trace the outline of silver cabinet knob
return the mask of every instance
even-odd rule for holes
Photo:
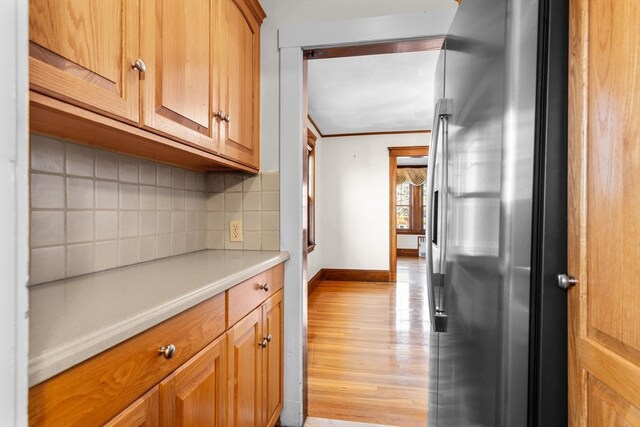
[[[170,345],[161,347],[159,350],[159,354],[162,354],[165,359],[171,359],[175,353],[176,349],[175,345],[171,344]]]
[[[134,61],[134,62],[131,66],[131,68],[138,71],[142,73],[146,72],[146,65],[142,59],[139,58]]]
[[[269,291],[270,287],[271,286],[267,283],[263,284],[259,284],[258,286],[258,289],[266,291]]]
[[[225,114],[225,115],[223,119],[225,122],[229,123],[231,119],[229,115],[230,114]]]
[[[268,344],[268,342],[266,338],[262,338],[264,339],[257,345],[262,348],[266,348]]]
[[[578,282],[578,281],[574,276],[565,274],[559,274],[557,275],[558,285],[561,289],[566,290],[570,287],[575,286]]]
[[[225,116],[224,112],[222,110],[218,110],[218,112],[214,113],[214,117],[218,119],[219,120],[224,120]]]
[[[267,342],[271,342],[272,340],[272,335],[270,334],[269,333],[267,337],[265,337],[265,338]]]

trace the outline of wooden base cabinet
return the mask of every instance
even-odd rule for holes
[[[227,332],[228,352],[228,425],[236,427],[259,426],[274,426],[282,409],[283,393],[283,342],[282,338],[283,326],[283,292],[281,289],[260,306],[247,315]]]
[[[159,425],[159,397],[158,386],[155,386],[148,392],[137,400],[113,419],[105,424],[105,427],[155,427]]]
[[[172,427],[204,426],[221,427],[225,426],[225,396],[226,390],[225,337],[221,336],[159,384],[160,400],[161,426]]]

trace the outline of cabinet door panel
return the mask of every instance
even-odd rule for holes
[[[139,0],[30,0],[29,15],[30,47],[30,86],[34,90],[76,105],[130,121],[139,122],[139,73],[130,67],[139,54]]]
[[[159,405],[158,388],[157,386],[137,400],[113,419],[105,424],[105,427],[154,427],[158,426],[159,410]]]
[[[143,125],[147,127],[211,150],[215,150],[211,126],[212,69],[213,63],[213,33],[215,26],[213,7],[211,0],[160,0],[156,1],[144,1],[142,9],[142,37],[141,57],[147,64],[147,70],[143,84],[144,102]]]
[[[225,340],[223,336],[216,340],[182,366],[160,384],[161,426],[221,426],[225,425],[224,419],[225,397],[226,390],[224,381],[226,380],[225,365]]]
[[[262,332],[262,308],[258,308],[230,329],[227,334],[228,340],[228,388],[229,406],[228,414],[230,426],[243,427],[262,426],[261,396],[262,372],[262,355],[263,349],[259,346],[263,339]]]
[[[220,153],[228,157],[251,166],[259,168],[259,82],[260,72],[259,63],[260,59],[259,52],[260,41],[259,36],[259,24],[252,17],[245,3],[241,0],[222,0],[221,15],[223,19],[222,27],[225,34],[226,46],[221,49],[223,60],[226,59],[221,75],[222,103],[221,109],[230,116],[228,122],[221,128],[221,140]]]
[[[263,318],[265,335],[271,336],[271,340],[264,351],[264,368],[265,372],[264,379],[263,392],[264,408],[265,412],[264,416],[268,426],[274,426],[281,412],[283,401],[283,296],[283,291],[279,291],[263,304]]]

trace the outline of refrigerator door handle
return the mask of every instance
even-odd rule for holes
[[[450,100],[445,99],[441,99],[436,103],[432,133],[432,140],[430,145],[428,169],[427,184],[428,197],[427,204],[427,224],[425,225],[426,243],[426,268],[430,318],[433,330],[437,332],[446,332],[446,314],[436,301],[436,286],[442,292],[444,275],[440,273],[434,273],[433,247],[433,228],[438,225],[434,223],[434,187],[436,170],[435,166],[438,149],[438,140],[440,133],[441,118],[450,115]],[[443,251],[440,251],[439,267],[442,267],[442,259]],[[446,236],[441,236],[442,242]],[[438,302],[442,299],[438,297]]]

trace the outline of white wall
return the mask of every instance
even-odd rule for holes
[[[28,116],[27,112],[28,68],[28,2],[0,1],[0,51],[4,57],[0,64],[0,162],[0,397],[0,426],[27,426],[28,304],[27,284],[28,278]]]
[[[299,24],[357,18],[401,14],[418,13],[436,10],[456,10],[456,3],[452,0],[260,0],[267,16],[261,28],[261,170],[266,172],[279,170],[279,88],[279,70],[278,29],[295,24]]]
[[[316,220],[316,246],[313,251],[307,255],[307,264],[308,280],[311,280],[318,272],[323,267],[322,262],[325,245],[317,244],[319,237],[323,232],[323,224]],[[316,160],[316,167],[319,167],[319,159],[324,155],[324,145],[322,137],[320,137],[319,133],[311,123],[307,122],[308,129],[312,131],[317,137],[315,150]],[[319,179],[319,173],[316,169],[316,215],[318,212],[318,208],[317,203],[319,187],[323,187]]]
[[[385,270],[389,270],[389,160],[388,147],[428,145],[431,137],[427,134],[399,134],[326,138],[318,140],[316,157],[317,173],[316,179],[317,185],[316,215],[318,227],[316,231],[316,248],[309,258],[309,278],[320,268],[331,268]]]

